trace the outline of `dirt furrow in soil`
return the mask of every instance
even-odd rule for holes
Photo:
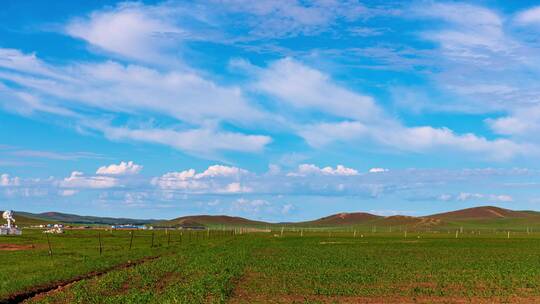
[[[0,299],[0,304],[8,304],[21,303],[32,298],[42,296],[49,293],[58,291],[82,280],[99,277],[109,272],[129,268],[160,258],[160,256],[154,256],[150,257],[146,257],[135,261],[130,261],[97,271],[93,271],[67,280],[58,281],[36,287],[9,295],[6,299]]]

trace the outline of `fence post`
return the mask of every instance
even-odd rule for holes
[[[129,250],[133,249],[132,248],[132,245],[134,232],[132,231],[130,231],[130,237]]]
[[[48,251],[50,257],[52,258],[53,257],[53,253],[51,245],[49,238],[49,234],[47,232],[46,235],[48,245],[49,251],[49,253]]]
[[[102,254],[102,245],[101,236],[100,232],[98,232],[99,248],[99,253],[101,257]]]

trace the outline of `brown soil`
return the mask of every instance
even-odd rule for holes
[[[12,244],[3,243],[5,244],[0,244],[0,251],[11,251],[26,250],[30,250],[35,248],[35,246],[33,245]]]

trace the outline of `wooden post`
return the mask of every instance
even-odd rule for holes
[[[48,251],[50,257],[52,258],[53,257],[53,253],[51,245],[49,238],[49,234],[47,232],[46,235],[48,245],[49,251],[49,253]]]
[[[457,239],[458,237],[459,230],[456,230],[455,238]]]
[[[99,248],[99,253],[101,257],[102,254],[102,245],[101,236],[100,232],[98,232]]]
[[[407,238],[407,230],[405,230],[404,233],[404,238]]]
[[[508,231],[507,233],[507,237],[509,240],[510,236],[510,231]]]
[[[134,232],[132,231],[130,231],[130,239],[129,250],[133,249],[132,248],[133,238]]]
[[[356,237],[357,232],[355,228],[353,235],[355,239]]]
[[[283,237],[284,229],[284,227],[282,227],[281,230],[281,237]]]

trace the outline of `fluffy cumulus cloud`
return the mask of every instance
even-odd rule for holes
[[[337,165],[335,169],[329,166],[321,168],[313,164],[302,164],[298,166],[297,171],[288,173],[288,176],[297,176],[320,175],[343,176],[354,176],[359,174],[357,170],[350,168],[348,168],[342,165]]]
[[[170,190],[182,190],[190,192],[207,193],[242,193],[251,192],[251,188],[245,185],[241,182],[242,178],[250,175],[249,171],[236,167],[218,165],[214,165],[208,167],[205,171],[198,173],[193,169],[186,170],[178,172],[170,172],[158,177],[152,179],[151,183],[161,189]]]
[[[108,166],[103,166],[97,169],[96,174],[105,175],[130,175],[139,173],[142,170],[143,166],[135,164],[132,160],[127,162],[121,161],[118,165],[116,164],[112,164]]]
[[[388,172],[389,170],[389,169],[377,167],[373,168],[372,168],[367,172],[372,173],[381,173]]]
[[[105,176],[87,176],[83,173],[79,171],[73,171],[70,176],[65,178],[59,183],[60,187],[65,188],[76,188],[99,189],[103,189],[112,188],[118,185],[118,181],[116,178]]]

